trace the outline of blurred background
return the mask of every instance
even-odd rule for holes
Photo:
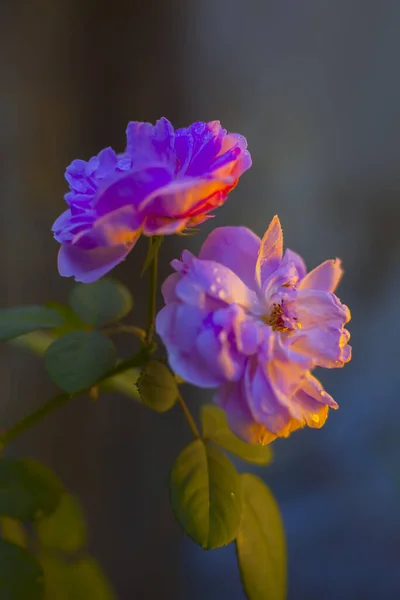
[[[82,0],[0,0],[0,307],[65,299],[74,282],[60,278],[56,268],[57,245],[49,229],[64,207],[64,169],[74,157],[88,158],[109,144],[121,152],[128,120],[155,120],[164,114],[177,128],[198,120],[220,119],[226,129],[246,135],[253,158],[253,169],[245,174],[222,211],[192,239],[170,238],[163,248],[163,277],[169,272],[168,261],[188,245],[196,252],[210,229],[221,224],[244,224],[262,235],[274,213],[280,214],[287,245],[302,254],[310,268],[329,257],[341,257],[346,273],[338,294],[352,309],[351,331],[354,359],[344,370],[317,374],[340,405],[322,430],[304,430],[274,445],[274,464],[254,471],[270,485],[280,504],[287,534],[289,562],[289,600],[391,600],[400,597],[400,437],[397,429],[400,418],[398,353],[400,288],[400,180],[400,81],[398,75],[400,4],[397,0],[296,1],[184,0],[121,0],[117,2]],[[108,575],[120,600],[243,600],[233,547],[207,554],[185,538],[171,514],[166,483],[171,462],[191,436],[178,409],[159,417],[126,398],[108,395],[95,404],[81,397],[38,425],[11,447],[11,454],[37,457],[56,470],[68,488],[81,499],[89,522],[90,548]],[[56,390],[46,376],[41,360],[15,348],[0,347],[1,406],[0,423],[3,429],[52,396]],[[137,273],[147,245],[141,243],[127,262],[114,272],[136,295],[135,322],[142,320],[145,298]],[[195,413],[206,396],[188,387],[184,393]]]

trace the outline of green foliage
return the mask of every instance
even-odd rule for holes
[[[63,319],[63,324],[53,329],[53,332],[57,338],[69,332],[77,329],[81,329],[85,328],[85,323],[81,319],[74,311],[70,306],[57,302],[48,302],[45,306],[56,311]]]
[[[141,271],[140,276],[144,275],[153,262],[156,256],[163,241],[163,236],[153,236],[151,239],[151,243],[149,246],[143,265]]]
[[[243,586],[248,600],[284,600],[286,593],[286,562],[285,539],[283,527],[278,507],[274,498],[270,491],[258,477],[248,474],[240,475],[244,496],[242,518],[236,543],[239,567]]]
[[[201,417],[203,436],[228,451],[238,456],[246,461],[260,465],[266,465],[272,461],[272,452],[270,446],[254,445],[248,444],[242,441],[234,435],[228,427],[225,412],[217,406],[209,405],[202,406]]]
[[[8,309],[0,310],[0,341],[5,341],[36,330],[54,328],[63,325],[63,318],[59,313],[52,309],[41,306],[30,305],[28,306],[19,307]]]
[[[99,386],[106,390],[115,391],[136,400],[140,399],[136,384],[139,374],[138,369],[129,369],[103,381]],[[34,332],[15,339],[12,344],[22,348],[27,349],[39,356],[43,356],[47,349],[56,339],[51,333],[45,332]]]
[[[61,497],[58,507],[54,512],[36,523],[36,530],[39,542],[44,547],[61,551],[67,553],[72,553],[77,551],[85,545],[86,539],[86,526],[84,518],[79,502],[70,494],[64,493]]]
[[[173,375],[167,366],[161,362],[156,360],[151,360],[144,368],[137,382],[137,386],[140,397],[145,405],[159,413],[165,412],[173,407],[178,397],[179,393],[177,385]]]
[[[32,520],[40,518],[54,511],[59,503],[63,487],[61,483],[54,473],[42,464],[32,459],[0,459],[0,515],[22,520]]]
[[[86,525],[79,502],[71,495],[64,491],[56,476],[45,467],[35,461],[0,461],[0,508],[23,520],[34,520],[35,538],[31,539],[21,522],[8,517],[0,517],[2,539],[0,539],[0,600],[104,600],[114,600],[115,597],[105,577],[96,561],[90,556],[84,553],[84,547],[86,540]],[[24,547],[34,547],[38,557],[26,551]]]
[[[139,393],[137,387],[137,383],[139,375],[139,371],[132,368],[111,377],[105,380],[100,384],[99,388],[106,390],[115,391],[139,401]]]
[[[74,331],[54,341],[46,351],[44,359],[47,370],[51,378],[60,388],[69,393],[79,392],[91,386],[104,376],[114,365],[116,361],[116,351],[114,345],[107,337],[96,331],[89,332],[85,331]]]
[[[19,546],[4,540],[0,538],[0,596],[1,600],[44,600],[44,593],[43,572],[34,555]]]
[[[78,316],[86,323],[94,327],[99,327],[108,323],[114,322],[123,318],[132,310],[133,304],[132,296],[129,290],[118,281],[111,279],[103,279],[91,284],[79,284],[72,289],[69,299],[70,305]]]
[[[107,580],[101,570],[97,562],[91,557],[87,556],[71,562],[66,562],[59,557],[50,553],[43,553],[40,560],[44,571],[45,579],[46,600],[115,600],[115,596],[111,589]]]
[[[229,459],[210,443],[197,439],[186,447],[179,455],[172,469],[170,482],[172,507],[175,515],[188,535],[205,549],[217,548],[230,543],[236,536],[240,522],[242,507],[242,493],[239,476]]]

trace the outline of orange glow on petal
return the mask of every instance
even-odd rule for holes
[[[105,231],[105,233],[109,242],[114,245],[123,245],[128,246],[135,242],[139,234],[139,231],[133,231],[129,229],[120,228],[116,229],[111,227]]]

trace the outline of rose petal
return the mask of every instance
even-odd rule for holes
[[[105,274],[125,259],[133,246],[128,248],[124,245],[105,247],[99,247],[88,250],[72,244],[63,244],[59,250],[58,259],[58,268],[61,276],[69,277],[73,276],[77,282],[92,283]]]
[[[256,285],[255,278],[255,269],[261,242],[260,238],[250,230],[244,227],[221,227],[215,229],[207,238],[202,247],[199,254],[199,259],[217,262],[227,267],[232,271],[246,284],[248,288],[254,290]]]
[[[255,270],[257,283],[260,288],[262,288],[263,283],[279,266],[281,262],[283,253],[283,235],[281,225],[278,216],[275,215],[270,224],[267,231],[262,239]]]
[[[328,292],[334,292],[339,283],[343,273],[340,259],[336,259],[334,260],[328,260],[321,264],[305,276],[299,285],[299,289],[311,289],[320,290]]]

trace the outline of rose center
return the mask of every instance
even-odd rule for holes
[[[298,321],[297,317],[285,314],[284,309],[284,304],[283,299],[281,302],[272,304],[272,309],[269,314],[263,318],[264,322],[271,327],[273,331],[288,332],[294,331],[296,329],[301,328],[301,324]]]

